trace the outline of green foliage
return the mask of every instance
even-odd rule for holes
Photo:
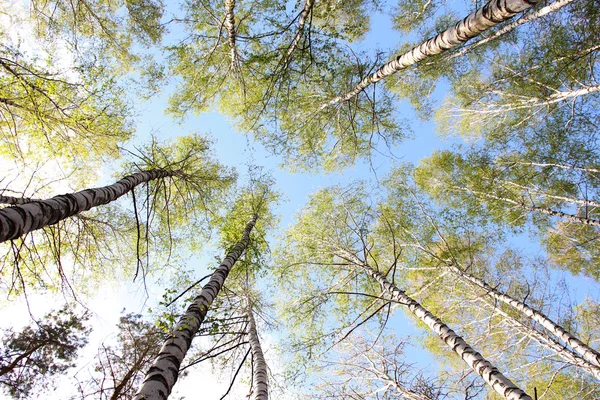
[[[198,251],[209,236],[211,230],[218,222],[222,206],[237,178],[236,172],[224,166],[216,160],[210,148],[211,142],[207,137],[196,134],[191,134],[175,138],[171,143],[161,143],[154,138],[148,145],[131,154],[134,161],[126,162],[123,169],[129,172],[142,170],[159,169],[175,172],[174,176],[148,183],[145,189],[136,191],[137,208],[138,214],[137,219],[141,225],[143,239],[140,244],[143,253],[152,249],[156,257],[167,257],[163,261],[167,263],[175,246],[181,244],[183,248]]]
[[[582,272],[596,277],[594,264],[597,227],[583,224],[583,220],[598,220],[597,208],[598,184],[595,174],[585,168],[574,168],[568,165],[530,161],[520,153],[505,154],[472,149],[461,152],[439,152],[422,161],[414,174],[417,184],[443,205],[464,210],[470,215],[503,227],[507,226],[518,230],[524,227],[535,227],[553,262],[558,266],[576,273]],[[551,217],[541,212],[541,209],[560,212],[580,218],[582,222],[571,221],[565,217]]]
[[[68,71],[53,69],[54,57],[44,60],[32,59],[17,49],[1,46],[0,51],[0,107],[3,117],[0,122],[0,154],[24,162],[51,158],[67,160],[66,167],[72,169],[72,165],[89,168],[97,166],[99,162],[118,155],[117,145],[131,136],[132,132],[129,107],[123,99],[123,91],[117,85],[106,69],[91,69],[81,66]]]
[[[133,50],[136,43],[147,45],[156,44],[160,41],[165,29],[160,22],[164,11],[164,4],[162,0],[89,0],[72,5],[59,1],[47,1],[33,0],[30,5],[32,22],[36,28],[36,33],[44,40],[64,40],[77,52],[83,51],[82,57],[94,53],[104,58],[104,62],[111,61],[123,68],[127,69],[130,64],[140,60]]]
[[[47,389],[52,386],[51,376],[64,373],[73,366],[78,350],[86,344],[90,330],[84,325],[90,316],[86,313],[79,316],[66,306],[61,310],[47,314],[43,320],[37,321],[34,326],[28,326],[17,332],[10,330],[6,331],[2,340],[2,349],[0,353],[0,384],[3,390],[14,398],[28,398],[38,389],[43,386]]]
[[[368,19],[368,11],[377,6],[368,0],[315,2],[303,32],[297,30],[294,17],[286,14],[280,5],[265,1],[236,4],[236,44],[233,48],[227,32],[217,17],[225,12],[221,2],[189,3],[186,9],[189,35],[188,39],[169,48],[171,68],[174,73],[182,78],[182,83],[171,99],[169,111],[179,118],[190,112],[203,112],[216,104],[221,111],[232,117],[241,131],[250,132],[273,152],[284,155],[289,169],[312,169],[339,170],[370,154],[378,143],[390,147],[406,136],[408,130],[401,126],[393,112],[392,98],[384,91],[361,94],[356,102],[348,102],[339,107],[320,107],[328,100],[352,88],[379,60],[365,62],[363,55],[354,54],[345,47],[345,43],[356,40],[364,34]],[[292,46],[298,33],[298,42]]]

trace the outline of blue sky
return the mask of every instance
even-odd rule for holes
[[[174,80],[162,93],[149,101],[138,103],[136,120],[137,136],[129,145],[148,142],[151,133],[162,139],[185,135],[194,132],[210,135],[215,141],[213,149],[217,158],[226,165],[238,168],[242,174],[248,164],[263,166],[273,174],[278,190],[284,194],[285,201],[276,209],[281,217],[281,229],[285,228],[294,222],[294,216],[306,203],[310,194],[321,188],[336,184],[346,184],[355,179],[364,179],[374,183],[375,177],[368,162],[363,162],[342,171],[328,174],[292,173],[279,167],[285,162],[279,156],[268,153],[262,144],[255,142],[252,137],[238,133],[225,116],[213,111],[197,116],[191,115],[181,122],[175,121],[164,114],[169,95],[175,88]],[[149,289],[150,300],[146,301],[146,297],[138,284],[125,285],[112,292],[104,289],[88,303],[97,309],[97,330],[91,346],[96,346],[103,340],[110,337],[110,332],[117,320],[121,309],[125,307],[128,312],[144,312],[147,306],[153,306],[154,300],[162,295],[162,287],[151,283]],[[407,102],[400,102],[398,112],[411,123],[414,138],[406,140],[392,151],[399,160],[415,163],[435,150],[449,148],[457,139],[444,139],[436,137],[433,122],[420,122]],[[370,34],[358,46],[371,52],[374,48],[389,50],[399,46],[407,38],[392,30],[388,15],[378,14],[373,17]],[[203,276],[216,266],[213,256],[222,254],[222,250],[208,245],[205,254],[191,258],[188,267],[195,269],[199,277]],[[579,290],[573,295],[580,299],[589,291],[597,298],[597,289],[588,279],[571,277],[567,274],[555,273],[556,280],[565,275]],[[383,178],[393,164],[389,158],[375,155],[373,162],[378,178]],[[214,382],[215,376],[205,374],[205,378],[189,377],[181,382],[180,392],[193,394],[199,378]],[[400,334],[414,334],[418,332],[409,318],[395,318],[394,323]],[[408,352],[410,360],[425,366],[432,364],[432,357],[416,348]],[[533,245],[526,238],[527,234],[514,240],[526,248]],[[446,88],[442,83],[433,96],[441,100]],[[45,297],[34,301],[51,305]],[[22,307],[13,313],[22,312]]]
[[[266,151],[263,145],[253,140],[252,136],[239,133],[225,116],[213,111],[196,116],[190,114],[182,121],[175,121],[164,114],[169,95],[176,88],[176,82],[172,81],[159,96],[139,105],[137,121],[137,135],[134,143],[145,143],[151,133],[162,139],[183,135],[194,132],[210,135],[215,141],[213,149],[217,157],[222,163],[237,168],[242,175],[248,164],[263,166],[272,173],[276,181],[277,190],[284,194],[284,200],[277,209],[281,219],[281,231],[294,222],[294,216],[306,203],[310,194],[324,187],[337,184],[344,185],[356,179],[363,179],[374,184],[375,178],[384,178],[394,163],[403,161],[417,164],[419,160],[431,154],[434,150],[447,149],[461,140],[454,138],[444,139],[436,136],[433,122],[421,122],[406,101],[398,103],[398,112],[402,117],[411,122],[412,138],[406,140],[392,150],[396,160],[377,155],[372,159],[376,174],[369,163],[364,161],[342,171],[327,174],[293,173],[279,167],[285,162],[282,158]],[[370,51],[374,49],[389,50],[396,48],[404,41],[414,39],[403,36],[392,30],[389,15],[379,14],[373,17],[370,31],[366,38],[357,45],[361,49]],[[204,276],[215,267],[214,256],[221,254],[221,250],[209,247],[203,256],[194,258],[191,267],[197,271],[198,276]],[[417,335],[421,333],[413,324],[412,318],[401,317],[405,313],[398,310],[398,314],[390,326],[396,328],[399,335]],[[595,291],[588,279],[571,277],[567,274],[555,272],[552,277],[557,280],[564,277],[576,287],[584,289],[572,294],[580,301],[588,291]],[[407,352],[408,359],[424,368],[430,368],[435,362],[432,356],[417,347],[410,347]],[[525,233],[512,241],[525,249],[535,247]],[[432,96],[440,101],[448,87],[442,82]],[[139,303],[131,302],[132,311],[145,311]],[[162,295],[160,288],[152,286],[150,295]],[[187,393],[186,383],[182,383],[181,393]],[[276,331],[265,336],[274,335],[275,339],[280,338]],[[212,375],[204,378],[192,378],[213,380]]]

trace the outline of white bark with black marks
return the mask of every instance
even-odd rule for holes
[[[463,338],[458,335],[438,318],[401,290],[391,283],[380,273],[365,263],[357,262],[357,266],[368,274],[372,278],[378,282],[384,292],[388,294],[395,301],[408,307],[410,311],[429,327],[433,331],[481,377],[495,391],[508,400],[531,400],[533,399],[501,373],[501,372],[480,354],[470,347]]]
[[[267,366],[262,349],[256,328],[256,324],[253,313],[251,304],[249,304],[247,312],[248,322],[249,320],[248,330],[249,340],[254,364],[253,375],[253,382],[251,400],[268,400],[268,373]]]
[[[509,19],[515,15],[533,6],[542,0],[492,0],[485,5],[451,27],[407,52],[398,56],[378,69],[375,73],[366,77],[351,91],[335,98],[322,105],[321,109],[349,100],[372,84],[421,61],[429,57],[439,54],[456,47],[492,27]]]
[[[58,222],[72,216],[95,207],[109,203],[129,192],[144,182],[176,175],[176,171],[156,170],[141,171],[126,177],[110,185],[98,188],[88,189],[73,193],[56,196],[46,200],[32,201],[25,204],[0,209],[0,242],[15,239],[30,232]]]
[[[178,378],[180,365],[191,345],[193,339],[207,314],[209,308],[221,289],[232,267],[245,250],[250,242],[250,234],[258,218],[256,213],[246,226],[240,241],[236,243],[220,265],[212,275],[210,280],[203,288],[199,295],[195,298],[164,343],[157,358],[147,373],[143,383],[133,400],[164,400],[168,398]]]
[[[508,33],[522,25],[556,11],[565,6],[573,2],[575,0],[558,0],[534,12],[529,13],[518,20],[505,26],[493,34],[474,43],[447,57],[449,59],[457,58],[482,45],[498,38]]]
[[[588,346],[565,329],[553,321],[542,312],[532,308],[526,304],[517,300],[510,296],[503,293],[492,287],[484,281],[467,273],[454,265],[448,264],[447,266],[452,272],[466,280],[485,290],[492,297],[497,300],[509,305],[538,323],[573,349],[579,354],[596,369],[595,376],[599,376],[600,370],[597,369],[600,367],[600,354],[594,349]]]
[[[230,51],[231,65],[235,70],[239,64],[239,59],[236,42],[235,14],[234,13],[235,4],[235,0],[225,0],[225,25],[228,35],[228,40],[230,47]]]
[[[292,55],[296,49],[304,33],[307,19],[312,9],[315,0],[305,0],[304,8],[300,14],[299,18],[298,29],[294,38],[292,41],[290,46],[287,51],[284,61],[284,68],[287,68],[291,60]]]

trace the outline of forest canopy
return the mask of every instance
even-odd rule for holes
[[[449,2],[445,0],[209,0],[172,2],[160,0],[9,0],[0,5],[0,286],[4,317],[0,361],[0,393],[8,398],[127,399],[205,398],[409,400],[474,399],[600,399],[599,299],[600,259],[600,82],[600,2],[596,0],[506,0]]]

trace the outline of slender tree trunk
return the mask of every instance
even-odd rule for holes
[[[558,0],[534,12],[529,13],[516,21],[505,26],[493,34],[476,42],[464,47],[459,51],[446,57],[447,59],[451,59],[459,57],[480,46],[488,42],[496,39],[504,35],[522,25],[556,11],[565,6],[573,2],[575,0]]]
[[[489,105],[482,109],[473,108],[467,109],[455,109],[454,111],[458,116],[473,115],[491,115],[491,116],[504,114],[510,111],[527,109],[531,109],[535,107],[543,107],[562,102],[563,101],[576,98],[600,91],[600,85],[592,85],[573,90],[561,91],[557,91],[545,98],[533,97],[525,98],[522,96],[507,94],[507,97],[517,97],[516,101],[507,100],[503,105],[499,106]]]
[[[299,19],[298,28],[297,32],[288,49],[286,55],[284,59],[284,69],[288,67],[292,55],[296,49],[302,36],[304,32],[305,27],[307,18],[311,11],[315,0],[305,0],[304,7],[300,15]]]
[[[228,35],[228,40],[230,47],[230,52],[231,64],[236,71],[239,64],[236,40],[235,20],[234,16],[235,0],[225,0],[225,25]]]
[[[493,312],[502,316],[505,323],[509,324],[511,328],[519,331],[524,335],[530,338],[546,349],[553,352],[566,363],[582,369],[597,379],[600,379],[600,368],[596,367],[585,360],[580,356],[551,337],[536,330],[516,319],[493,304],[486,303],[487,306],[493,308]]]
[[[450,49],[454,48],[494,26],[509,19],[520,12],[529,8],[542,0],[491,0],[484,6],[457,23],[452,27],[439,34],[382,66],[373,74],[364,78],[352,91],[337,97],[322,105],[321,109],[349,100],[358,94],[368,86],[414,64],[419,62],[428,57],[439,54]]]
[[[157,179],[176,175],[177,171],[169,171],[156,169],[136,173],[122,179],[113,184],[99,188],[88,189],[78,192],[56,196],[47,200],[35,201],[26,204],[0,209],[0,242],[15,239],[27,233],[58,222],[79,213],[111,202],[122,196],[142,183]]]
[[[554,167],[567,170],[572,170],[585,172],[589,173],[594,174],[600,173],[600,169],[589,168],[585,168],[568,165],[553,163],[542,163],[528,162],[510,161],[506,161],[501,164],[507,164],[511,165],[515,164],[522,165],[536,166],[544,168],[545,167]]]
[[[256,325],[252,309],[252,305],[249,299],[247,313],[249,324],[248,332],[250,345],[254,364],[253,375],[252,400],[268,400],[268,375],[267,366],[257,332]]]
[[[524,210],[539,212],[547,215],[554,216],[576,223],[580,224],[596,226],[600,226],[600,220],[583,217],[554,210],[548,208],[531,205],[531,206],[519,201],[478,191],[474,191],[467,188],[456,186],[452,187],[461,191],[466,191],[470,193],[488,198],[505,202],[516,206]]]
[[[144,381],[133,400],[164,400],[168,398],[177,380],[181,363],[190,347],[193,339],[205,317],[210,306],[219,292],[234,264],[248,246],[250,239],[250,234],[258,218],[256,213],[245,228],[240,241],[236,243],[220,265],[212,275],[209,282],[195,298],[164,343],[159,354],[148,371]]]
[[[555,195],[549,194],[541,190],[534,187],[530,187],[518,184],[514,182],[506,180],[501,181],[507,185],[516,187],[523,190],[534,194],[538,194],[548,198],[559,200],[569,203],[580,204],[584,206],[599,207],[600,209],[600,203],[592,200],[586,200]]]
[[[524,314],[524,315],[537,322],[577,352],[588,362],[597,368],[600,367],[600,354],[594,349],[588,346],[565,329],[553,321],[543,313],[530,307],[524,303],[517,300],[510,296],[503,293],[492,287],[486,282],[466,272],[451,263],[446,266],[455,274],[460,277],[485,290],[492,297],[497,300],[509,305]]]
[[[534,400],[513,383],[479,353],[470,347],[463,338],[458,335],[438,318],[401,290],[391,283],[380,273],[362,261],[357,259],[354,255],[348,254],[353,259],[356,266],[361,269],[369,276],[378,282],[382,290],[398,303],[407,306],[411,312],[423,322],[433,331],[456,353],[495,391],[508,400]]]

